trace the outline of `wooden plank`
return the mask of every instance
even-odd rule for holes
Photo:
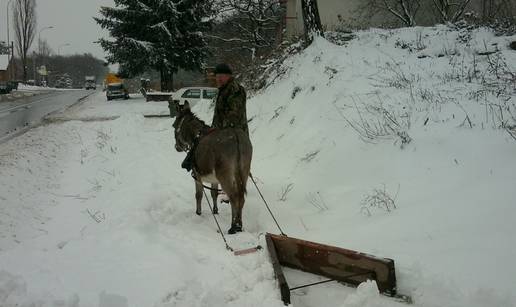
[[[289,305],[291,301],[290,300],[290,290],[282,269],[280,262],[277,255],[275,246],[271,238],[271,234],[267,233],[266,236],[266,241],[269,253],[275,273],[275,275],[278,281],[282,300],[285,305]]]
[[[324,276],[356,286],[367,280],[375,280],[380,292],[387,295],[392,296],[396,295],[396,281],[394,263],[392,259],[379,258],[371,255],[350,250],[317,243],[268,233],[266,237],[270,240],[274,248],[269,247],[269,251],[274,250],[280,265],[282,265],[307,272]]]
[[[172,117],[168,114],[148,114],[143,116],[146,118],[164,118],[164,117],[168,118]]]

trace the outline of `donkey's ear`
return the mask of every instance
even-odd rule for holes
[[[190,110],[190,106],[188,100],[185,100],[183,107],[183,110]]]

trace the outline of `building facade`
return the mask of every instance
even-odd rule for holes
[[[10,69],[9,56],[4,54],[1,54],[0,57],[0,81],[6,81],[10,80]]]

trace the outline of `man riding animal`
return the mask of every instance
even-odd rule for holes
[[[219,91],[217,96],[213,120],[211,129],[191,112],[188,102],[183,106],[177,105],[177,115],[174,124],[176,143],[176,150],[181,151],[189,151],[181,166],[192,172],[196,180],[196,188],[197,214],[201,214],[201,203],[203,192],[202,182],[208,182],[212,184],[212,197],[214,201],[214,214],[218,211],[216,203],[217,194],[216,189],[219,183],[230,200],[232,211],[232,222],[231,227],[227,232],[231,234],[242,231],[242,210],[245,200],[246,186],[249,175],[252,155],[252,147],[249,137],[246,114],[246,94],[244,88],[235,81],[228,65],[220,63],[215,69],[216,79]]]
[[[211,127],[215,129],[236,128],[240,128],[249,136],[248,128],[248,124],[246,112],[246,90],[239,84],[238,84],[232,75],[232,70],[227,64],[221,63],[216,66],[214,71],[218,89],[218,93],[216,99],[215,108]],[[188,153],[181,165],[184,168],[189,172],[193,167],[193,152],[195,148],[192,148]]]

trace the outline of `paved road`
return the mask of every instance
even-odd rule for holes
[[[11,102],[6,102],[0,103],[0,142],[4,141],[21,131],[27,127],[35,125],[41,122],[43,117],[53,112],[63,110],[77,102],[82,98],[94,92],[90,90],[68,90],[66,91],[56,91],[44,93],[34,96],[21,99]]]

